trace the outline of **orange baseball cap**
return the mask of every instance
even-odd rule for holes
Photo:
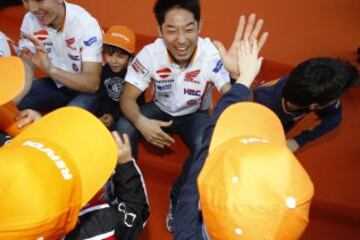
[[[135,33],[129,28],[125,26],[113,26],[108,29],[108,30],[105,35],[103,41],[104,44],[111,45],[122,49],[132,54],[135,52]]]
[[[88,112],[76,107],[65,107],[50,113],[32,124],[9,143],[0,149],[0,209],[0,239],[59,239],[74,228],[78,219],[78,212],[105,183],[115,168],[117,160],[117,146],[110,133],[98,119]]]
[[[226,109],[220,117],[214,130],[208,156],[204,166],[198,178],[198,184],[200,196],[200,203],[205,226],[212,240],[223,239],[299,239],[307,226],[311,199],[314,193],[314,188],[311,180],[307,173],[293,154],[287,147],[283,128],[280,121],[272,111],[261,105],[255,103],[245,102],[232,105]]]
[[[8,57],[0,57],[0,74],[1,78],[0,85],[0,105],[10,101],[23,89],[25,81],[25,71],[24,66],[22,60],[18,57],[10,56]]]

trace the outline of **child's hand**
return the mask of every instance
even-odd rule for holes
[[[118,164],[122,164],[127,162],[131,160],[132,159],[131,152],[131,148],[128,136],[127,134],[123,134],[122,136],[123,140],[116,131],[113,131],[112,134],[114,139],[117,144],[118,148]]]
[[[110,128],[114,122],[114,119],[112,115],[108,113],[105,114],[99,118],[107,128]]]
[[[258,74],[259,73],[263,58],[258,56],[259,49],[258,48],[257,40],[253,39],[251,43],[247,40],[241,41],[239,46],[237,48],[238,60],[237,60],[240,73],[240,76],[238,77],[236,82],[244,85],[248,87],[250,87],[253,82]]]
[[[20,120],[19,121],[17,125],[20,129],[33,122],[41,118],[42,116],[40,113],[34,110],[30,109],[26,109],[22,111],[21,111],[19,115],[16,118],[16,120]]]

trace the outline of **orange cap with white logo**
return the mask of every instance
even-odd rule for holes
[[[208,156],[204,166],[198,178],[198,184],[200,196],[200,203],[205,226],[212,240],[229,239],[299,239],[307,226],[310,204],[314,191],[312,181],[305,170],[286,145],[285,135],[280,121],[272,111],[261,105],[254,103],[238,103],[227,108],[218,120],[212,137]]]
[[[79,211],[106,182],[115,168],[117,159],[117,147],[110,133],[99,120],[87,111],[74,107],[65,107],[52,112],[35,122],[16,137],[11,142],[0,148],[0,209],[0,239],[58,239],[73,229],[77,223]]]
[[[114,46],[122,49],[126,51],[131,54],[134,54],[135,50],[135,34],[131,29],[126,26],[113,26],[108,29],[103,39],[103,43],[105,44]]]

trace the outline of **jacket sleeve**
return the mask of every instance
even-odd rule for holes
[[[234,103],[245,101],[247,101],[250,93],[249,89],[243,85],[235,83],[229,91],[223,95],[216,106],[205,130],[201,149],[197,155],[189,174],[189,175],[181,190],[175,213],[175,221],[176,229],[174,237],[175,240],[203,239],[202,235],[201,224],[202,226],[201,214],[198,209],[199,195],[197,185],[197,178],[203,166],[207,156],[213,130],[220,115],[227,107]]]
[[[133,160],[126,163],[118,165],[114,174],[111,180],[113,185],[113,192],[114,198],[104,203],[89,207],[81,211],[79,215],[79,221],[75,229],[68,234],[64,239],[66,240],[95,239],[119,239],[128,240],[138,239],[139,234],[145,225],[149,214],[149,208],[146,190],[141,172],[135,162]]]
[[[329,132],[334,129],[341,123],[342,117],[342,107],[339,99],[337,102],[323,109],[316,111],[315,114],[319,117],[320,121],[320,123],[312,129],[303,131],[298,135],[294,137],[294,138],[301,148],[301,146],[303,146],[310,141],[314,140]]]
[[[123,214],[122,220],[116,229],[116,234],[119,239],[137,239],[138,235],[145,225],[149,215],[149,206],[146,189],[142,174],[134,159],[124,164],[118,165],[114,177],[113,175],[114,191],[117,202],[117,210]]]

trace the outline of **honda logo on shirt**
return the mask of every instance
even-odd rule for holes
[[[185,74],[185,76],[184,81],[189,82],[191,82],[199,84],[200,82],[197,80],[194,79],[199,75],[200,71],[201,70],[194,70],[196,71],[192,71]]]

